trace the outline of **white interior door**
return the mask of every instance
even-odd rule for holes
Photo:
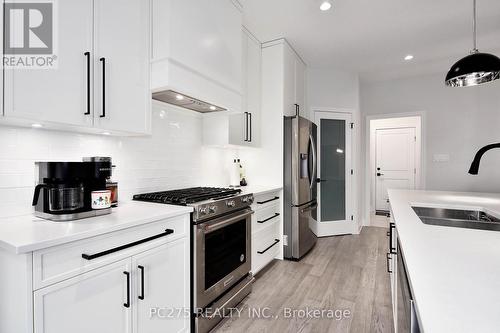
[[[410,128],[376,129],[376,168],[375,172],[376,178],[375,184],[376,206],[377,211],[389,211],[387,189],[415,189],[416,165],[415,166],[416,146],[416,129],[412,127]]]
[[[315,112],[315,122],[318,127],[318,141],[317,145],[318,155],[318,211],[317,221],[313,221],[310,227],[317,236],[329,236],[333,235],[354,233],[356,229],[355,223],[352,219],[351,206],[351,166],[352,152],[351,137],[352,133],[351,126],[351,114],[345,113],[321,112]]]

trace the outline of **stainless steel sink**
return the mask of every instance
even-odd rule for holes
[[[488,230],[500,231],[500,219],[480,210],[467,210],[449,209],[426,207],[412,207],[423,223],[431,225],[436,225],[453,227]]]

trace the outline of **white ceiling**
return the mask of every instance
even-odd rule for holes
[[[322,13],[319,9],[320,0],[244,0],[244,24],[262,41],[285,37],[292,45],[310,67],[333,67],[359,73],[362,80],[371,80],[395,78],[414,75],[441,72],[445,73],[454,62],[467,54],[472,47],[471,19],[472,13],[472,0],[332,0],[333,8],[329,11]],[[484,52],[493,52],[500,56],[500,0],[478,0],[478,48]],[[406,62],[402,59],[409,53],[415,56],[414,61]]]

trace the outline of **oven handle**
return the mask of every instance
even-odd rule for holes
[[[244,218],[246,218],[250,216],[254,213],[252,210],[245,210],[244,212],[235,216],[228,218],[229,219],[224,218],[222,221],[211,224],[206,225],[202,230],[203,230],[205,234],[212,232],[234,223]]]

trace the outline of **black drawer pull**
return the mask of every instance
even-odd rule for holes
[[[127,287],[127,295],[126,293],[127,298],[126,303],[123,304],[124,307],[129,308],[130,306],[130,273],[126,271],[122,272],[126,275]]]
[[[264,254],[266,252],[278,243],[281,241],[279,239],[275,239],[275,242],[271,245],[262,251],[257,251],[258,254]]]
[[[280,215],[279,213],[275,213],[274,215],[261,221],[257,221],[257,223],[264,223],[279,216]]]
[[[174,230],[170,229],[166,229],[164,233],[159,234],[130,243],[114,248],[90,255],[88,254],[82,254],[82,258],[88,260],[92,260],[109,254],[123,250],[127,248],[131,247],[162,237],[169,235],[174,233]]]
[[[145,270],[144,266],[139,265],[138,268],[140,270],[141,284],[141,292],[139,296],[138,295],[138,299],[143,300],[145,299],[144,294],[145,294],[144,291],[145,287],[144,289],[144,270]]]
[[[388,233],[389,239],[389,252],[392,254],[397,254],[396,250],[397,250],[395,246],[394,247],[392,242],[393,236],[393,230],[395,229],[395,225],[394,223],[390,223],[389,234]]]
[[[279,197],[275,197],[273,198],[265,201],[259,202],[256,203],[258,204],[264,204],[269,202],[274,201],[279,199]]]
[[[387,272],[389,273],[393,273],[391,269],[390,271],[390,263],[389,261],[393,259],[390,257],[390,253],[387,253],[386,260],[387,258]]]

